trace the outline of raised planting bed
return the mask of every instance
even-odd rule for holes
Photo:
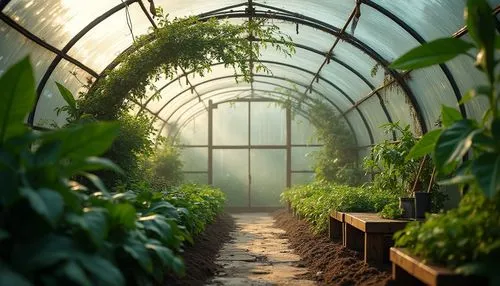
[[[344,213],[344,226],[345,224],[344,235],[345,247],[364,253],[364,261],[367,263],[371,263],[379,265],[389,261],[389,248],[395,244],[392,237],[395,232],[403,229],[410,220],[397,220],[380,218],[377,213]]]
[[[432,265],[423,261],[417,257],[413,256],[405,249],[392,247],[390,250],[390,259],[392,263],[392,279],[397,283],[403,285],[419,285],[444,286],[451,285],[455,286],[476,285],[488,285],[487,279],[483,277],[473,276],[466,276],[456,273],[448,268]]]
[[[344,234],[345,232],[344,228],[345,228],[344,224],[345,214],[344,212],[333,211],[330,213],[329,220],[329,227],[328,231],[329,237],[332,240],[341,240],[343,245],[345,246],[345,238]]]

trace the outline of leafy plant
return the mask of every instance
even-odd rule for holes
[[[384,206],[397,199],[394,195],[374,189],[366,187],[354,187],[321,181],[317,181],[306,185],[297,185],[287,190],[281,194],[281,198],[282,202],[288,202],[295,211],[311,223],[314,232],[319,233],[326,231],[328,227],[328,218],[330,213],[334,210],[348,212],[374,212],[382,210]]]
[[[364,158],[364,167],[367,172],[375,172],[374,178],[372,183],[375,188],[383,190],[402,197],[407,196],[412,196],[412,191],[416,180],[416,191],[427,191],[433,171],[433,165],[431,160],[425,160],[419,177],[417,178],[422,161],[415,159],[406,160],[406,158],[411,149],[415,146],[417,139],[411,131],[409,125],[402,127],[397,123],[389,123],[383,126],[386,133],[391,133],[396,132],[400,135],[396,141],[392,142],[387,140],[374,146],[371,151],[370,155]],[[445,197],[434,195],[434,198],[441,198],[433,201],[437,209],[441,208]],[[431,190],[432,193],[439,193],[439,187],[432,181]]]
[[[315,135],[323,145],[321,149],[314,153],[314,166],[316,177],[320,180],[324,180],[341,184],[355,185],[360,183],[361,173],[357,167],[357,150],[351,147],[355,145],[353,135],[347,127],[344,120],[338,116],[332,108],[321,102],[316,102],[311,109],[310,116],[311,123],[315,126]]]
[[[461,54],[467,54],[472,47],[477,48],[476,67],[486,75],[488,86],[478,86],[464,95],[461,105],[477,97],[487,97],[489,105],[484,114],[482,121],[462,118],[461,114],[453,108],[443,106],[441,113],[442,127],[426,134],[410,152],[408,159],[421,157],[430,153],[441,177],[449,176],[440,184],[451,184],[469,188],[469,192],[462,200],[458,208],[439,215],[429,217],[424,224],[414,223],[396,235],[396,245],[409,248],[411,252],[433,262],[445,264],[465,274],[476,274],[490,277],[490,284],[495,285],[500,283],[498,256],[500,252],[500,130],[499,95],[497,89],[500,78],[497,67],[496,52],[499,48],[500,39],[495,30],[495,21],[491,8],[485,0],[468,0],[465,16],[469,33],[474,43],[468,43],[460,39],[437,40],[412,50],[393,63],[393,68],[418,68],[444,62]],[[469,160],[462,160],[467,153]]]
[[[192,212],[167,202],[165,194],[149,191],[116,193],[111,195],[100,178],[91,172],[104,169],[122,172],[111,160],[96,157],[106,152],[119,132],[118,123],[94,122],[83,124],[73,124],[61,129],[40,133],[26,128],[23,120],[32,107],[35,97],[34,82],[29,59],[24,59],[5,73],[0,79],[1,86],[0,99],[2,111],[0,118],[0,177],[3,187],[0,197],[0,281],[4,285],[150,285],[161,282],[167,271],[182,275],[184,267],[180,254],[185,241],[192,242],[192,233],[200,233],[205,224],[193,228],[181,225],[202,218],[209,222],[222,208],[224,202],[222,192],[205,190],[203,198],[185,197],[184,205],[209,206],[205,208],[191,208]],[[78,179],[85,179],[86,186]]]
[[[399,203],[397,202],[393,202],[388,204],[379,212],[379,216],[386,219],[396,219],[401,217],[403,213],[403,210],[399,207]]]

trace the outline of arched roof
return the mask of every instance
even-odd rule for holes
[[[457,103],[470,86],[485,81],[474,68],[472,59],[462,56],[442,65],[404,74],[385,68],[393,60],[415,46],[437,38],[452,36],[468,38],[463,21],[464,1],[435,0],[430,1],[358,0],[250,0],[246,1],[230,0],[155,0],[154,5],[162,7],[172,18],[197,15],[202,19],[213,17],[238,22],[253,17],[267,18],[293,38],[297,53],[287,58],[271,49],[263,50],[260,58],[246,60],[262,62],[271,69],[272,74],[254,71],[252,83],[238,83],[233,79],[234,71],[223,67],[220,63],[213,63],[212,72],[203,77],[193,77],[191,71],[182,71],[173,79],[163,79],[155,84],[161,99],[136,102],[135,112],[149,112],[158,118],[161,125],[181,124],[204,109],[208,100],[223,101],[233,98],[250,97],[265,97],[277,99],[292,96],[299,98],[319,99],[331,104],[346,119],[360,146],[370,145],[387,137],[378,127],[387,122],[400,121],[411,125],[416,132],[425,132],[433,127],[438,118],[440,104],[456,106],[465,117],[479,117],[484,109],[483,103],[475,101],[459,107]],[[64,104],[53,82],[61,82],[76,94],[87,80],[94,81],[101,76],[104,70],[116,67],[118,55],[133,51],[133,38],[157,26],[149,11],[150,0],[79,1],[61,0],[36,1],[32,0],[1,0],[0,5],[0,72],[29,53],[35,69],[39,99],[36,109],[27,121],[34,126],[43,126],[52,121],[63,122],[65,117],[55,115],[54,108]],[[500,0],[489,0],[490,4],[499,12]]]

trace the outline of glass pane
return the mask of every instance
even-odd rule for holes
[[[313,170],[314,168],[314,164],[315,152],[319,151],[321,149],[318,147],[293,147],[292,150],[292,171],[304,171]]]
[[[251,150],[251,207],[276,207],[280,206],[280,195],[286,187],[286,150],[255,150]]]
[[[183,163],[183,171],[208,171],[208,148],[198,148],[190,147],[188,148],[183,148],[181,152],[181,159]]]
[[[286,110],[277,105],[273,102],[254,102],[250,104],[251,122],[251,145],[282,145],[286,144]]]
[[[248,164],[248,150],[220,150],[213,150],[213,185],[218,188],[219,188],[226,194],[227,198],[226,205],[230,207],[249,207],[248,180],[249,173]]]
[[[244,102],[237,102],[233,103],[226,103],[217,105],[217,108],[213,109],[213,145],[248,145],[249,141],[248,134],[248,103]]]
[[[291,185],[300,185],[309,183],[315,180],[315,174],[313,173],[292,173],[291,176]]]
[[[184,173],[184,182],[187,183],[203,184],[204,185],[208,184],[208,174],[204,173]]]
[[[38,84],[52,61],[56,57],[53,53],[39,46],[26,38],[21,34],[7,25],[2,21],[0,21],[0,76],[10,67],[25,57],[29,55],[34,71],[34,76],[37,84]]]
[[[182,128],[180,135],[180,143],[187,145],[208,145],[208,112],[203,112],[203,113],[195,117],[187,122]]]
[[[67,115],[64,111],[58,115],[55,109],[67,105],[66,101],[62,97],[55,83],[58,82],[72,92],[74,97],[78,98],[80,92],[86,92],[87,89],[83,86],[90,80],[94,81],[95,79],[87,73],[69,62],[62,60],[55,69],[42,92],[37,106],[33,125],[41,127],[48,127],[63,126],[67,121]]]
[[[130,14],[132,33],[127,23],[127,15],[125,9],[120,10],[102,22],[91,30],[82,38],[69,50],[68,54],[84,63],[99,73],[119,55],[123,51],[133,44],[133,36],[136,37],[147,33],[150,23],[144,14],[139,5],[131,5],[128,10]]]
[[[119,4],[119,1],[86,0],[87,1],[53,0],[36,1],[32,0],[15,0],[10,2],[2,12],[6,14],[19,24],[34,34],[48,43],[62,50],[65,44],[93,20],[111,8]]]

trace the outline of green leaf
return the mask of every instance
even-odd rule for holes
[[[27,57],[6,71],[4,75],[0,77],[0,145],[12,137],[20,135],[26,130],[23,120],[33,107],[35,99],[35,83],[29,58]]]
[[[457,56],[457,55],[466,53],[471,48],[475,46],[462,40],[454,38],[444,38],[442,39],[438,39],[424,44],[409,51],[394,61],[389,67],[395,69],[414,69],[421,68],[437,64],[443,63]]]
[[[70,261],[60,268],[60,272],[70,280],[78,285],[85,286],[92,286],[92,284],[83,270],[78,264],[72,261]]]
[[[89,173],[83,172],[80,174],[82,175],[88,179],[98,190],[106,194],[108,194],[108,190],[102,181],[97,175]]]
[[[132,256],[139,264],[143,269],[149,273],[152,273],[153,269],[153,263],[150,256],[148,251],[144,244],[132,238],[128,238],[124,246],[124,250]]]
[[[450,185],[465,184],[473,182],[475,178],[473,175],[457,175],[450,179],[442,180],[437,183],[440,185]]]
[[[486,0],[468,0],[465,12],[465,16],[468,30],[470,36],[477,44],[479,48],[479,51],[477,59],[477,64],[479,64],[488,75],[490,82],[494,82],[494,71],[495,60],[494,56],[495,48],[495,19],[491,9]]]
[[[62,129],[44,134],[43,137],[47,140],[62,141],[62,146],[61,157],[72,159],[83,159],[90,156],[97,156],[103,154],[111,145],[117,135],[118,135],[119,127],[118,123],[102,122],[93,122],[86,124]]]
[[[106,170],[111,170],[120,174],[124,174],[122,169],[117,165],[110,160],[106,158],[91,156],[93,157],[87,157],[80,161],[73,162],[68,166],[64,170],[69,177],[79,172],[86,171],[93,171],[105,169]]]
[[[500,141],[500,118],[496,118],[492,123],[491,127],[491,131],[494,138],[498,141]]]
[[[105,209],[97,208],[92,208],[86,210],[82,217],[84,229],[87,231],[95,245],[98,247],[102,246],[107,236],[108,232],[107,214]]]
[[[20,243],[15,246],[12,252],[13,264],[17,269],[22,269],[24,271],[29,272],[55,265],[62,261],[74,256],[76,249],[73,241],[68,237],[52,234],[39,238],[35,238],[28,243],[24,244]]]
[[[485,153],[472,162],[472,172],[475,176],[478,183],[483,192],[490,198],[494,197],[496,193],[500,190],[500,154]]]
[[[110,262],[96,255],[89,255],[81,253],[77,256],[77,259],[84,269],[85,268],[89,272],[99,281],[98,285],[122,286],[126,284],[123,276],[121,272]]]
[[[441,115],[442,123],[444,127],[447,127],[451,126],[455,122],[463,119],[462,114],[457,110],[453,108],[449,107],[443,105],[441,109]]]
[[[453,163],[459,161],[468,151],[472,145],[473,136],[480,131],[473,120],[462,120],[456,122],[450,127],[442,132],[437,141],[434,153],[434,162],[438,170],[446,174],[450,172],[446,167],[448,167]]]
[[[119,204],[112,204],[107,207],[110,215],[111,224],[115,226],[119,226],[123,227],[127,229],[134,229],[136,220],[137,220],[137,216],[135,208],[131,205],[126,203]]]
[[[5,285],[26,286],[32,286],[33,284],[20,274],[15,272],[2,263],[0,265],[0,285]]]
[[[0,241],[4,240],[5,239],[10,237],[10,236],[9,232],[3,229],[0,229]]]
[[[62,196],[57,192],[47,189],[41,189],[37,191],[29,188],[21,188],[20,192],[23,196],[27,198],[34,211],[36,212],[46,219],[51,225],[55,226],[62,214],[64,209],[64,202]]]
[[[57,81],[56,84],[63,98],[66,102],[70,108],[72,113],[75,114],[76,114],[77,110],[76,102],[74,98],[72,93],[65,87],[59,83]]]
[[[442,132],[442,129],[437,129],[429,132],[424,135],[412,148],[406,158],[406,160],[417,159],[432,153],[434,149],[438,139]]]

